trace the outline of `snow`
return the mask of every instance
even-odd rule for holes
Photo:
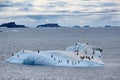
[[[79,43],[72,46],[66,48],[68,49],[64,50],[55,50],[41,51],[37,52],[39,51],[22,50],[16,53],[6,60],[7,62],[12,63],[17,63],[21,64],[34,65],[49,66],[66,66],[81,67],[93,67],[102,66],[105,64],[102,61],[101,55],[100,51],[95,50],[94,52],[95,52],[93,55],[93,50],[91,46],[92,45],[89,45],[85,43]],[[85,58],[80,58],[83,57]]]

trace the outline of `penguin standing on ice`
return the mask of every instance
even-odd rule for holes
[[[51,55],[51,58],[53,58],[53,55]]]
[[[19,57],[19,55],[16,56]]]
[[[75,43],[75,47],[76,46],[79,44]]]
[[[67,60],[67,63],[69,63],[69,60]]]
[[[93,56],[95,54],[95,50],[93,48]]]
[[[13,52],[12,55],[13,56],[14,56]]]
[[[93,55],[91,58],[93,59]]]
[[[88,55],[88,59],[91,60],[91,59]]]
[[[39,49],[38,52],[39,54]]]

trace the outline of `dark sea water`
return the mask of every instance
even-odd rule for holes
[[[45,28],[39,29],[31,28],[27,28],[25,29],[3,29],[2,28],[3,32],[0,32],[0,80],[120,80],[120,28]],[[75,67],[62,67],[42,66],[34,66],[18,64],[10,64],[5,62],[5,58],[6,59],[11,56],[11,54],[24,49],[33,50],[56,50],[54,49],[61,50],[65,50],[67,46],[73,45],[73,44],[77,42],[87,42],[92,45],[100,47],[103,49],[102,56],[103,56],[103,60],[105,63],[106,64],[102,67],[91,68]]]

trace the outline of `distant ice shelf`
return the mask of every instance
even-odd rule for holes
[[[56,50],[40,51],[34,51],[26,50],[22,50],[14,54],[12,54],[12,56],[10,58],[6,59],[6,62],[11,63],[16,63],[29,65],[33,65],[48,66],[62,66],[79,67],[96,67],[103,66],[104,64],[104,62],[102,60],[102,53],[101,55],[102,49],[100,48],[98,48],[94,46],[92,46],[87,43],[77,43],[72,46],[65,48],[67,49],[63,51],[61,50]]]

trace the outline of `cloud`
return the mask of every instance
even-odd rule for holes
[[[26,20],[23,20],[23,15],[28,21],[26,22],[32,21],[32,19],[35,23],[39,23],[39,19],[41,23],[47,22],[58,22],[63,25],[67,25],[82,24],[91,24],[92,26],[92,23],[97,24],[101,23],[102,25],[105,22],[112,23],[114,22],[118,24],[118,21],[120,24],[120,18],[116,18],[120,16],[120,4],[119,0],[84,0],[41,0],[43,1],[37,0],[1,0],[0,3],[0,17],[2,17],[3,20],[2,21],[6,20],[8,18],[3,18],[4,17],[8,17],[11,21],[13,17],[13,21],[14,20],[18,18],[19,19],[24,21]],[[14,16],[21,16],[21,19],[18,17],[14,18]],[[37,17],[34,16],[36,15]],[[102,22],[103,20],[104,22]]]
[[[114,6],[118,6],[118,4],[116,3],[110,2],[108,3],[104,3],[103,6],[111,6],[109,7]]]
[[[0,1],[0,8],[9,7],[13,6],[12,5],[12,2],[8,1]]]
[[[0,4],[0,7],[10,7],[12,5]]]
[[[73,14],[73,16],[75,12],[75,14],[84,13],[89,13],[87,12],[94,13],[106,13],[115,12],[119,12],[120,7],[119,4],[120,4],[117,0],[113,2],[114,1],[109,0],[111,1],[106,0],[102,1],[104,0],[97,1],[93,0],[75,0],[77,1],[69,0],[59,0],[61,1],[55,0],[46,0],[42,1],[36,0],[20,0],[12,1],[14,0],[9,0],[9,2],[7,1],[2,1],[2,3],[5,3],[0,5],[2,7],[10,7],[8,8],[7,9],[9,13],[9,11],[12,12],[12,10],[14,14],[14,12],[19,12],[27,14],[25,13],[28,12],[28,14],[33,14],[31,13],[36,14],[34,13],[39,14],[37,13],[42,14],[63,14],[65,13],[69,15],[69,14]],[[11,10],[10,8],[15,8],[15,7],[19,9],[20,10],[14,10],[15,9]]]

